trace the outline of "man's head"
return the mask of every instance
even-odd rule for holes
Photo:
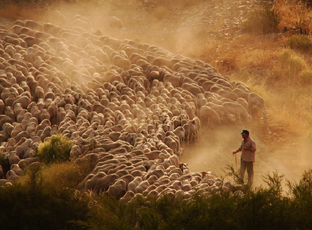
[[[249,131],[247,130],[243,130],[241,134],[241,135],[245,134],[249,135]]]
[[[248,137],[249,137],[249,131],[247,130],[243,130],[241,134],[244,139]]]

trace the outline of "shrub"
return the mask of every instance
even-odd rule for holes
[[[312,47],[312,40],[309,36],[303,35],[294,35],[290,37],[286,40],[286,43],[290,48],[295,49],[299,49],[301,51],[307,51],[311,49]]]
[[[275,0],[274,5],[278,10],[281,20],[279,27],[285,32],[289,31],[292,34],[310,34],[311,32],[311,10],[308,6],[307,8],[307,3],[303,0],[297,0],[293,1],[285,0]]]
[[[9,159],[7,158],[4,152],[0,152],[0,164],[2,167],[4,174],[5,175],[10,169]]]
[[[70,151],[73,144],[73,142],[65,137],[61,135],[53,135],[46,141],[42,143],[38,146],[38,151],[36,155],[37,156],[39,156],[40,160],[45,163],[48,164],[55,163],[59,163],[67,161],[70,159]]]
[[[307,65],[305,61],[302,57],[298,55],[293,51],[289,49],[283,49],[280,55],[280,64],[283,71],[283,75],[292,80],[299,80],[297,79],[296,79],[300,72],[306,69],[307,67]]]
[[[18,182],[11,186],[0,187],[0,201],[1,205],[0,214],[0,223],[1,229],[47,229],[89,229],[88,219],[90,214],[89,203],[89,198],[83,194],[75,191],[57,186],[52,186],[43,180],[40,167],[30,167],[23,183]]]
[[[45,181],[51,184],[54,184],[54,186],[66,187],[75,189],[80,182],[94,169],[95,165],[96,164],[90,161],[85,161],[81,164],[75,164],[72,162],[68,162],[57,164],[52,164],[47,167],[42,173]]]
[[[246,189],[243,196],[237,196],[223,190],[213,193],[209,196],[195,194],[188,200],[181,200],[165,195],[157,199],[151,198],[137,199],[132,202],[125,204],[106,194],[95,197],[89,197],[85,194],[71,189],[63,188],[47,181],[42,176],[41,167],[28,168],[27,179],[8,187],[0,187],[0,221],[2,229],[122,229],[126,230],[137,229],[188,229],[192,230],[201,229],[230,229],[234,230],[255,229],[311,229],[312,223],[310,216],[312,211],[312,170],[305,172],[302,179],[298,184],[290,185],[291,196],[285,198],[282,194],[282,176],[275,173],[266,177],[267,188]]]
[[[264,33],[262,34],[266,34],[279,31],[278,30],[278,26],[280,19],[280,18],[274,7],[265,4],[261,7],[251,11],[247,17],[247,20],[243,23],[243,27],[244,31],[259,34]]]
[[[292,193],[294,197],[291,204],[291,209],[295,212],[292,214],[293,219],[293,223],[296,227],[296,229],[311,229],[312,227],[312,220],[310,217],[310,215],[312,211],[312,170],[308,170],[310,171],[305,171],[301,179],[297,185],[297,183],[293,184],[289,183],[290,189],[292,189]]]
[[[294,184],[291,188],[292,188],[294,197],[297,199],[306,199],[308,196],[310,200],[312,197],[310,197],[312,192],[312,170],[308,170],[310,171],[305,171],[301,179],[298,184]]]
[[[305,60],[298,56],[292,56],[286,61],[285,65],[287,71],[291,74],[298,74],[298,73],[306,68],[307,68],[307,66],[305,62]]]

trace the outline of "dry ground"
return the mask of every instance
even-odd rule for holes
[[[33,14],[27,10],[22,11],[13,7],[8,10],[1,12],[1,23],[10,26],[15,19],[30,19],[46,21],[52,21],[51,12],[56,9],[61,11],[69,20],[78,13],[89,18],[95,30],[100,30],[102,34],[109,35],[122,39],[126,38],[161,46],[175,53],[181,53],[195,59],[201,59],[216,67],[222,75],[236,76],[236,80],[243,81],[251,86],[253,90],[262,90],[262,82],[266,73],[274,64],[274,59],[267,59],[266,50],[273,51],[283,46],[283,35],[275,34],[268,36],[255,36],[243,33],[241,24],[246,18],[247,13],[258,4],[256,0],[245,1],[229,0],[217,0],[205,1],[198,5],[183,7],[178,5],[162,6],[147,8],[133,1],[116,1],[112,4],[107,1],[101,1],[93,7],[89,5],[57,5],[39,10]],[[256,121],[251,124],[233,126],[223,126],[208,130],[203,127],[199,140],[188,145],[184,145],[184,154],[180,159],[189,165],[191,171],[211,171],[218,175],[224,175],[223,171],[230,165],[235,166],[235,157],[231,156],[232,151],[237,149],[241,141],[240,133],[242,129],[249,129],[252,137],[256,142],[258,147],[255,168],[255,185],[264,184],[262,176],[276,171],[281,175],[285,175],[285,179],[299,181],[304,170],[308,170],[312,164],[311,153],[311,145],[306,140],[305,136],[301,136],[297,129],[304,125],[300,123],[285,125],[279,121],[280,112],[275,107],[277,98],[281,95],[275,92],[267,91],[266,96],[269,111],[268,126],[264,127],[262,120]],[[108,18],[113,15],[119,17],[127,29],[126,33],[112,30],[108,27]],[[259,75],[258,81],[252,83],[249,78],[242,76],[237,79],[237,73],[241,73],[244,68],[253,71],[255,75]],[[292,113],[286,116],[293,117]],[[267,69],[261,68],[265,65]],[[239,165],[239,155],[237,159]],[[286,93],[281,90],[282,94]]]

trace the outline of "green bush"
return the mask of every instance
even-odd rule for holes
[[[189,200],[180,200],[170,196],[164,196],[158,199],[150,198],[140,198],[125,204],[106,194],[95,197],[90,197],[73,189],[61,187],[44,179],[41,167],[37,166],[28,168],[26,179],[7,187],[0,187],[0,229],[76,229],[111,230],[115,229],[134,230],[157,229],[161,230],[178,229],[191,230],[212,229],[221,230],[280,229],[287,230],[312,229],[312,219],[310,218],[312,210],[312,170],[304,173],[303,177],[298,184],[289,184],[290,189],[289,196],[282,196],[282,177],[276,173],[266,176],[265,181],[268,186],[244,190],[244,196],[238,196],[223,190],[213,193],[209,197],[195,194]]]
[[[144,201],[140,199],[130,203],[122,204],[115,199],[111,200],[108,196],[103,196],[97,200],[100,205],[102,214],[97,217],[97,225],[106,226],[106,229],[169,229],[188,229],[192,230],[201,229],[229,229],[233,230],[256,229],[282,229],[286,230],[299,229],[311,229],[310,218],[308,218],[312,207],[311,196],[312,179],[305,179],[303,183],[299,183],[297,190],[300,188],[306,192],[297,193],[297,199],[282,196],[282,181],[283,177],[275,173],[272,176],[268,175],[265,181],[269,187],[267,188],[260,187],[253,190],[246,190],[243,196],[233,196],[228,192],[221,190],[209,197],[205,197],[200,195],[195,195],[189,200],[178,201],[168,196],[164,196],[159,199],[147,199]],[[296,204],[300,197],[300,202],[304,201],[304,207],[300,207],[300,212],[295,210],[301,205]],[[304,216],[307,220],[302,220]]]
[[[41,176],[41,169],[37,164],[36,167],[32,167],[28,168],[27,179],[22,183],[18,182],[11,186],[0,187],[0,202],[1,206],[0,213],[0,229],[30,229],[35,230],[44,229],[48,230],[65,229],[90,229],[89,227],[88,220],[90,216],[89,199],[88,197],[73,190],[51,185],[45,182]]]
[[[292,190],[293,199],[292,200],[290,209],[294,212],[292,213],[293,221],[293,225],[296,226],[296,229],[312,229],[312,220],[310,216],[312,211],[312,170],[311,170],[304,172],[303,176],[299,183],[291,184],[289,183],[290,187]]]
[[[43,162],[47,164],[56,163],[61,163],[69,160],[70,158],[70,152],[73,145],[72,141],[63,136],[58,134],[59,135],[54,135],[52,136],[46,141],[42,143],[38,146],[38,150],[36,154],[40,159]]]

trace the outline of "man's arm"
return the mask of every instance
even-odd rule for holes
[[[242,147],[239,148],[235,151],[233,151],[233,154],[235,154],[241,151]]]
[[[255,152],[256,150],[256,145],[254,141],[252,141],[251,147],[247,148],[249,147],[245,147],[244,150],[247,151]]]

